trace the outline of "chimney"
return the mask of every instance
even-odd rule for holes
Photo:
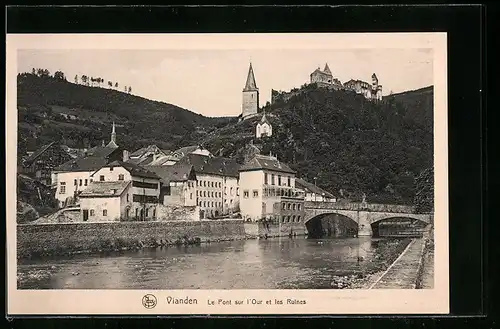
[[[125,150],[123,150],[123,162],[127,162],[129,159],[129,151]]]

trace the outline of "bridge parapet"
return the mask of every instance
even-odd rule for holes
[[[415,206],[400,205],[380,204],[359,203],[345,202],[332,202],[310,201],[303,202],[306,209],[328,209],[339,210],[362,211],[380,212],[401,213],[415,213]]]

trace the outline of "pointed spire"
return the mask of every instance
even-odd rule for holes
[[[115,122],[113,122],[111,137],[111,141],[108,143],[107,147],[111,147],[116,148],[119,146],[116,143],[116,135]]]
[[[331,74],[331,72],[327,63],[325,65],[324,72],[328,74]]]
[[[257,91],[258,89],[256,85],[255,78],[252,66],[252,63],[250,63],[249,69],[248,73],[245,87],[243,91]]]

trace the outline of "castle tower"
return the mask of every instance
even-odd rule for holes
[[[373,73],[372,76],[372,89],[377,90],[378,86],[378,79],[375,73]]]
[[[252,66],[251,62],[249,68],[245,87],[242,92],[243,96],[242,107],[242,117],[244,118],[248,116],[253,114],[257,114],[258,110],[259,102],[259,90],[256,85],[255,78]]]
[[[326,62],[325,67],[323,71],[327,74],[332,75],[332,74],[327,63]]]
[[[115,123],[113,122],[111,137],[111,139],[109,143],[108,143],[106,147],[118,148],[118,145],[116,143],[116,136]]]

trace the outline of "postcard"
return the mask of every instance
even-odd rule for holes
[[[353,314],[448,314],[449,306],[447,110],[447,60],[446,33],[306,33],[286,34],[7,34],[6,110],[7,184],[7,229],[8,315],[105,315],[274,314],[334,315]]]

